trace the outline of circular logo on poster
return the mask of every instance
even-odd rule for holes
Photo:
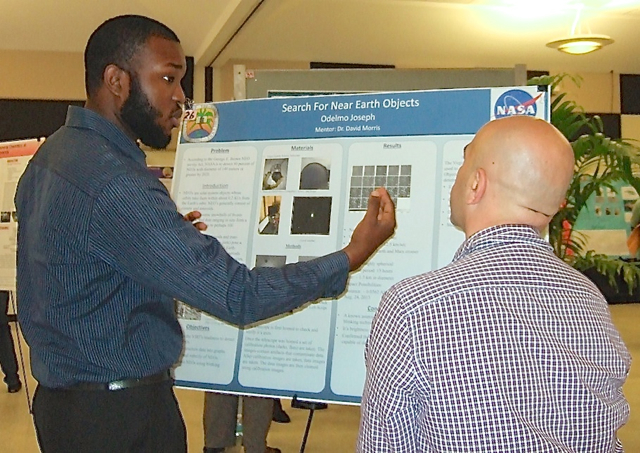
[[[192,143],[206,142],[212,139],[216,134],[218,127],[219,115],[216,107],[212,105],[203,105],[201,106],[195,105],[194,108],[186,111],[184,117],[182,134],[185,140]]]
[[[531,94],[523,90],[515,89],[504,92],[499,98],[498,98],[494,106],[494,115],[496,119],[506,117],[518,115],[533,116],[535,117],[537,113],[537,100],[543,95],[540,94],[534,98]]]

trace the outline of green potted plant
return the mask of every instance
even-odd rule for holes
[[[579,86],[581,79],[564,74],[558,75],[537,77],[529,80],[528,85],[548,85],[551,90],[551,121],[565,136],[571,142],[575,156],[575,174],[567,194],[566,203],[550,222],[548,236],[556,255],[591,278],[601,289],[609,301],[619,302],[623,299],[629,299],[636,289],[640,287],[640,269],[635,260],[606,255],[585,249],[585,235],[573,228],[581,212],[588,208],[587,201],[595,194],[600,194],[606,189],[616,190],[615,183],[621,181],[633,187],[640,195],[640,180],[633,172],[640,170],[640,150],[628,141],[612,139],[604,135],[602,119],[597,116],[590,117],[585,114],[584,109],[571,100],[556,87],[565,79],[569,79]],[[585,129],[590,132],[578,136]]]

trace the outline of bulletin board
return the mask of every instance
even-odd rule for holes
[[[492,119],[512,115],[529,115],[549,120],[549,94],[544,87],[505,87],[261,99],[196,105],[184,121],[176,155],[172,195],[181,213],[198,209],[209,226],[207,233],[216,237],[235,258],[250,267],[263,266],[279,267],[343,249],[365,211],[369,194],[376,186],[385,186],[396,204],[398,226],[394,237],[357,272],[351,275],[346,292],[337,299],[317,302],[291,314],[241,330],[181,303],[178,317],[185,335],[185,353],[175,372],[178,386],[231,393],[303,398],[309,400],[358,404],[365,378],[364,347],[381,296],[395,281],[447,265],[465,237],[449,221],[449,194],[463,157],[463,150],[480,127]]]

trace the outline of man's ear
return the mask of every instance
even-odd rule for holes
[[[473,174],[471,183],[470,188],[468,192],[467,201],[468,204],[476,204],[480,202],[484,195],[486,190],[487,184],[487,178],[485,170],[482,168],[478,168]]]
[[[129,97],[130,83],[131,82],[129,73],[114,64],[110,64],[105,69],[103,75],[103,81],[104,85],[114,97],[119,98],[121,104]]]

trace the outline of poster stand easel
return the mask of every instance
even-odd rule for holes
[[[297,395],[294,395],[291,403],[291,407],[299,409],[305,409],[309,410],[309,414],[300,450],[300,453],[304,453],[310,429],[311,424],[315,410],[322,410],[328,407],[326,403],[309,401],[301,400],[297,399]]]

